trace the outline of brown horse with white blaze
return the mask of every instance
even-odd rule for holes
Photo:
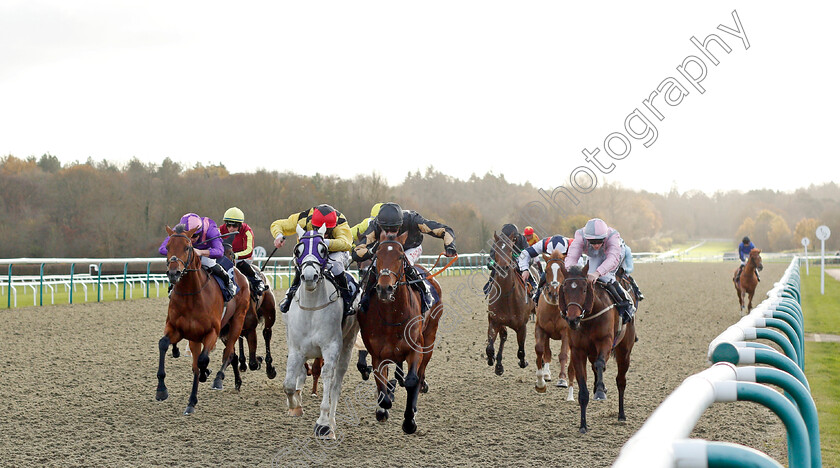
[[[413,268],[406,257],[403,248],[408,232],[396,237],[383,231],[374,257],[376,280],[375,289],[371,294],[367,311],[360,310],[358,314],[363,341],[370,354],[378,393],[377,421],[383,422],[388,420],[388,411],[392,406],[388,378],[388,364],[407,362],[408,370],[404,379],[407,397],[402,430],[408,434],[414,433],[417,428],[415,417],[418,395],[425,380],[425,372],[433,352],[438,325],[443,309],[440,300],[432,305],[425,315],[421,315],[421,294],[408,284],[405,268]],[[433,279],[428,279],[440,296],[440,285]]]
[[[513,256],[513,240],[505,235],[500,236],[494,232],[494,242],[491,257],[494,263],[495,273],[489,295],[488,314],[488,343],[486,348],[487,362],[489,366],[496,364],[495,373],[500,376],[503,374],[502,353],[507,337],[507,328],[514,330],[517,335],[519,366],[524,369],[528,364],[525,358],[525,342],[527,334],[527,324],[530,316],[534,311],[535,306],[524,281],[519,275],[515,266]],[[497,334],[500,338],[498,352],[494,357],[494,344]]]
[[[555,250],[548,259],[545,270],[545,284],[543,288],[541,301],[537,307],[535,330],[535,350],[537,357],[537,365],[535,390],[539,393],[544,393],[546,389],[546,371],[544,367],[544,362],[550,362],[551,357],[550,340],[561,340],[561,350],[558,356],[560,369],[557,386],[563,388],[569,387],[568,400],[573,402],[572,386],[568,383],[575,379],[574,367],[570,365],[570,348],[569,325],[560,306],[561,286],[563,275],[565,256],[559,250]]]
[[[241,332],[249,301],[250,292],[247,279],[236,270],[234,279],[240,290],[225,307],[222,292],[209,273],[202,268],[200,258],[193,249],[191,238],[195,230],[185,230],[184,225],[178,225],[174,230],[167,226],[166,231],[170,236],[167,245],[167,273],[169,280],[173,284],[163,336],[158,343],[160,352],[156,398],[160,402],[168,398],[168,391],[165,385],[165,358],[168,347],[187,338],[192,355],[193,383],[185,415],[194,413],[197,402],[198,383],[206,381],[208,374],[209,354],[214,348],[224,327],[228,337],[222,359],[222,366],[214,381],[214,389],[221,389],[225,369],[231,362],[235,362],[234,346]],[[236,390],[242,385],[238,367],[234,365]]]
[[[586,421],[586,410],[589,400],[589,394],[586,384],[586,360],[590,362],[595,375],[594,396],[595,400],[606,400],[606,394],[603,375],[610,353],[615,356],[618,370],[616,380],[618,390],[619,408],[618,421],[625,421],[624,398],[626,383],[626,376],[630,363],[630,356],[635,340],[635,318],[624,325],[615,304],[605,289],[587,280],[589,264],[584,267],[574,266],[567,272],[562,268],[557,269],[561,285],[558,301],[570,328],[570,337],[571,357],[579,389],[578,396],[581,416],[579,431],[584,434],[588,429]]]
[[[757,286],[759,281],[757,271],[763,270],[763,263],[760,254],[760,249],[752,249],[739,277],[738,273],[741,268],[736,269],[733,275],[733,281],[739,301],[741,314],[744,315],[745,302],[748,302],[747,309],[747,314],[753,308],[752,301]]]

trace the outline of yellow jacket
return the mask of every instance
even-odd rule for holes
[[[370,217],[365,219],[361,222],[351,227],[351,236],[354,241],[359,240],[362,235],[367,229],[370,222],[375,218]]]
[[[299,213],[292,214],[288,219],[278,219],[271,224],[270,229],[272,235],[275,239],[281,235],[286,236],[297,235],[296,226],[299,225],[305,230],[316,230],[311,223],[312,214],[314,207],[310,209]],[[325,239],[329,239],[328,244],[328,249],[330,252],[345,251],[350,251],[353,246],[351,230],[345,216],[336,210],[338,218],[337,225],[333,228],[328,228],[325,234]]]

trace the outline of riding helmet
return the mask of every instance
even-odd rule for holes
[[[337,224],[338,217],[337,213],[333,207],[327,204],[323,204],[315,207],[312,212],[311,219],[311,223],[315,228],[319,228],[324,225],[328,228],[334,228]]]
[[[179,223],[184,225],[186,230],[196,229],[193,235],[197,235],[202,233],[203,229],[203,225],[202,218],[198,215],[194,213],[186,213],[181,219]]]
[[[224,214],[223,221],[226,222],[235,222],[240,223],[244,222],[244,214],[241,209],[236,207],[232,207],[227,210]]]
[[[746,236],[742,239],[742,243],[745,244],[745,245],[750,243],[750,240],[748,236]]]
[[[386,230],[391,230],[398,229],[401,227],[403,219],[403,212],[399,204],[391,202],[382,205],[376,217],[377,224],[382,228]]]
[[[534,233],[534,228],[530,226],[526,226],[524,229],[523,234],[527,236],[529,235],[533,235]]]
[[[608,233],[608,227],[606,223],[599,218],[593,218],[587,222],[583,229],[584,238],[588,240],[602,240],[606,238]]]

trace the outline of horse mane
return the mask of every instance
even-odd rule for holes
[[[580,277],[584,276],[583,273],[583,268],[578,265],[573,265],[573,266],[569,268],[568,272],[569,276],[576,276]]]
[[[181,223],[179,224],[177,224],[174,228],[174,232],[177,234],[181,234],[187,231],[185,224]]]

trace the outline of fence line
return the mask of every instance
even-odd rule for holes
[[[791,467],[814,468],[822,466],[816,408],[803,371],[804,324],[801,306],[799,258],[794,257],[781,279],[767,294],[767,298],[740,321],[723,332],[710,343],[708,353],[710,368],[689,377],[663,401],[640,429],[623,447],[613,467],[733,466],[737,465],[764,466],[782,466],[765,454],[751,448],[734,444],[687,439],[705,410],[714,402],[751,401],[765,405],[778,415],[786,427],[788,444],[788,462]],[[783,354],[766,345],[746,340],[769,339],[782,348]],[[783,396],[765,384],[781,387],[785,391]],[[765,364],[771,367],[756,367],[751,364]]]

